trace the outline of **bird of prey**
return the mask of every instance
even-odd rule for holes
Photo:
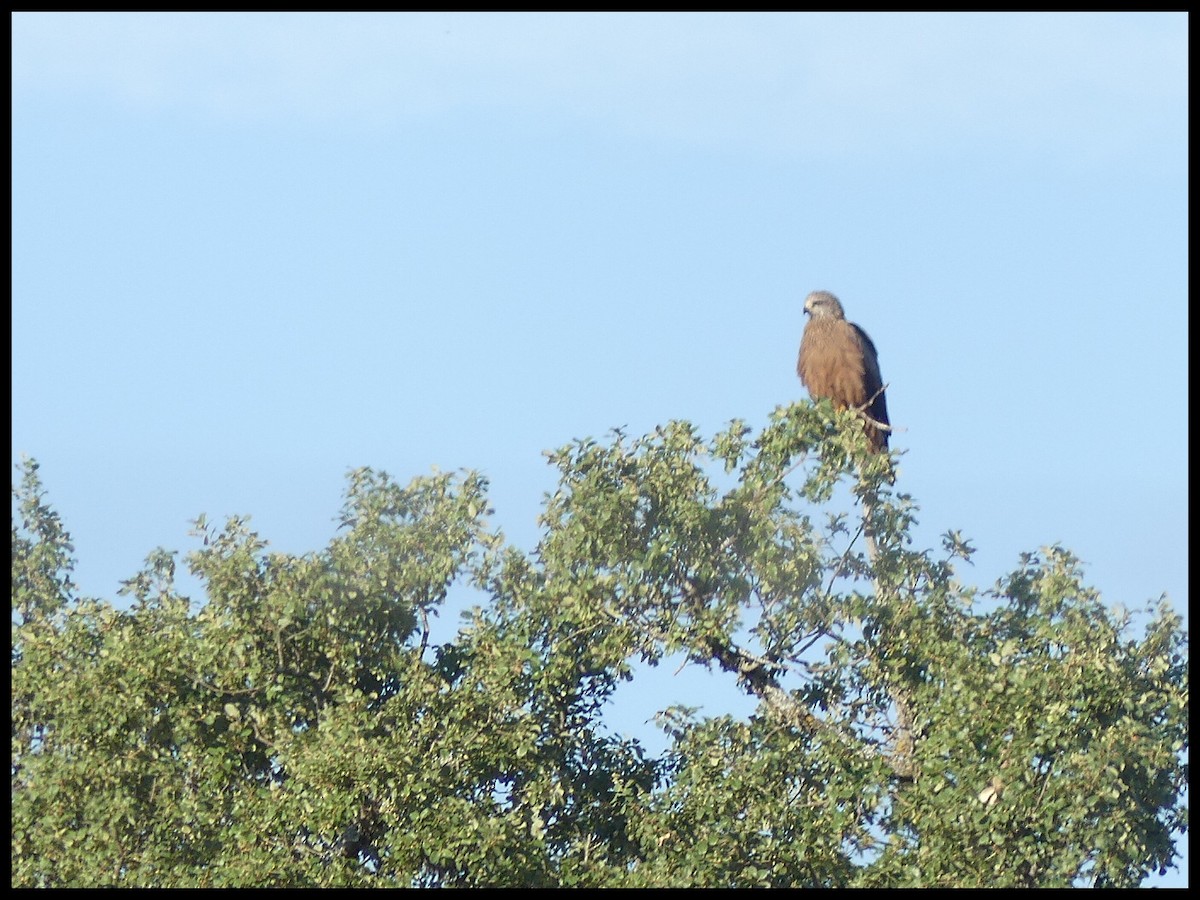
[[[872,448],[876,452],[886,451],[889,431],[879,426],[889,426],[886,402],[876,349],[869,337],[859,326],[846,320],[840,301],[829,291],[814,291],[805,299],[804,310],[810,317],[802,335],[796,372],[813,399],[829,398],[837,408],[858,409],[866,418],[865,429]]]

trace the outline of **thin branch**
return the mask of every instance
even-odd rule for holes
[[[860,413],[879,429],[891,432],[893,428],[888,424],[879,422],[867,414],[866,412],[878,397],[883,394],[889,385],[884,384],[860,406],[854,408],[856,412]]]
[[[827,632],[823,627],[816,630],[811,639],[797,650],[793,654],[798,657],[802,656],[823,637],[826,637],[845,644],[845,640],[838,635],[831,632]]]
[[[251,721],[251,726],[256,739],[265,746],[273,749],[275,746],[274,742],[263,736],[259,728],[257,721],[256,722],[252,716]]]
[[[426,609],[422,606],[418,606],[418,611],[420,615],[422,623],[422,635],[417,657],[418,659],[422,659],[427,646],[430,631]]]
[[[754,495],[755,501],[768,489],[780,483],[807,460],[807,454],[802,454],[801,457],[767,485]]]
[[[871,566],[876,595],[880,595],[880,587],[878,579],[875,575],[875,570],[878,560],[878,551],[874,536],[874,530],[870,523],[874,510],[874,492],[870,497],[864,496],[862,500],[863,518],[863,525],[859,532],[864,534],[867,547],[868,559]]]
[[[189,679],[195,687],[203,689],[212,694],[224,697],[228,696],[231,697],[252,696],[263,692],[265,688],[257,687],[253,687],[242,689],[222,688],[218,688],[208,684],[195,676]]]
[[[864,532],[866,524],[866,517],[864,512],[864,521],[850,540],[838,561],[837,565],[834,569],[825,593],[825,600],[829,600],[831,596],[834,583],[843,573],[843,567],[846,560],[856,541]],[[872,545],[868,549],[871,556]]]

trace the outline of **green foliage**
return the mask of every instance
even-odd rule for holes
[[[352,471],[338,534],[324,550],[299,557],[275,553],[238,518],[218,529],[199,519],[187,566],[205,588],[200,604],[177,592],[174,553],[157,549],[124,588],[128,608],[74,595],[70,538],[44,499],[35,463],[27,461],[15,497],[13,537],[12,883],[24,886],[1007,886],[1132,885],[1173,862],[1173,834],[1186,828],[1187,636],[1167,603],[1139,618],[1108,611],[1083,581],[1077,560],[1060,547],[1042,549],[989,592],[960,586],[953,565],[973,551],[955,532],[938,552],[912,549],[913,500],[892,487],[892,459],[870,452],[852,413],[799,403],[776,411],[757,436],[738,421],[706,443],[687,423],[673,422],[642,438],[575,442],[548,455],[560,481],[545,503],[542,540],[531,555],[514,550],[487,523],[486,481],[474,473],[419,478],[402,487],[373,469]],[[665,708],[660,719],[672,742],[660,759],[604,728],[604,704],[637,667],[682,659],[727,678],[759,701],[750,718],[701,718],[682,708]],[[484,597],[451,643],[429,646],[428,622],[454,590]]]

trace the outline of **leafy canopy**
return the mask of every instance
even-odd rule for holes
[[[1188,639],[1165,601],[1140,619],[1106,610],[1069,552],[1054,546],[1029,555],[990,591],[957,583],[953,564],[972,548],[952,532],[938,551],[912,549],[913,500],[890,485],[891,460],[871,453],[851,414],[804,402],[776,410],[757,436],[738,421],[707,443],[680,421],[638,439],[580,440],[548,455],[560,481],[545,503],[542,540],[530,555],[511,548],[489,524],[485,480],[476,473],[439,474],[400,485],[371,468],[352,471],[337,535],[324,550],[296,557],[275,552],[239,518],[217,528],[200,518],[187,566],[205,587],[201,603],[176,590],[174,553],[156,549],[125,587],[127,609],[74,593],[70,536],[46,501],[35,463],[27,460],[14,494],[13,573],[12,871],[14,885],[581,886],[1130,886],[1173,863],[1173,834],[1186,829]],[[615,688],[642,665],[683,660],[719,672],[759,701],[753,716],[703,718],[664,699],[660,722],[671,742],[660,758],[604,728],[603,711]],[[427,623],[453,590],[482,596],[453,641],[431,647]]]

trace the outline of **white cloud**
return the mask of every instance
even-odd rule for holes
[[[869,152],[876,145],[922,152],[985,139],[1027,148],[1123,154],[1146,140],[1186,140],[1187,26],[1186,15],[831,14],[22,14],[13,16],[13,99],[73,94],[144,109],[174,108],[251,121],[295,121],[358,127],[475,110],[567,118],[601,130],[776,154]]]

